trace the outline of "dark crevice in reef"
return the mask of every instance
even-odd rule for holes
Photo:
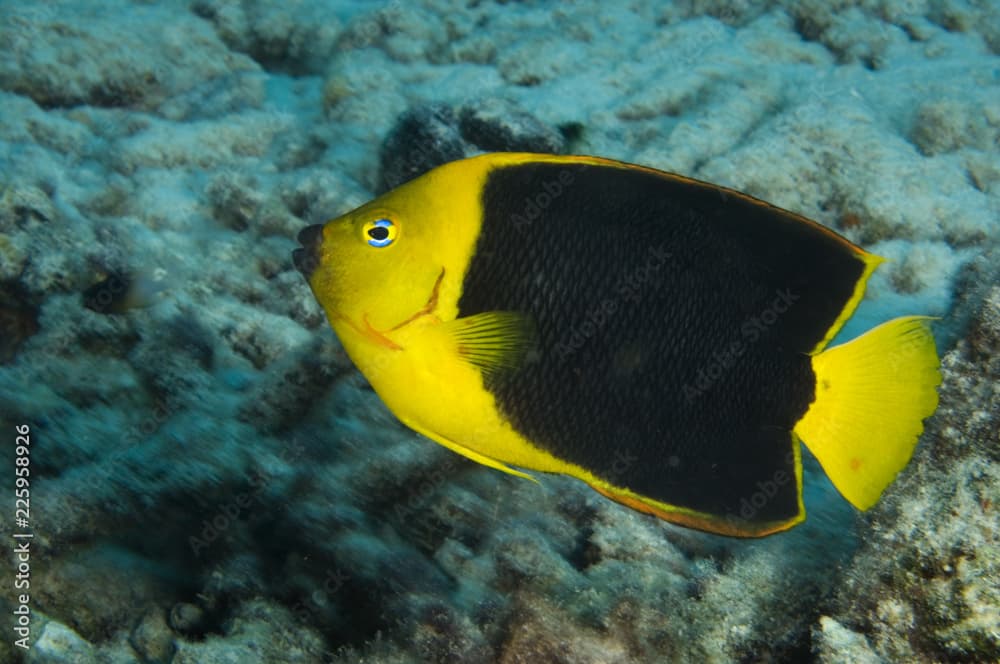
[[[39,331],[38,314],[38,308],[31,304],[28,299],[28,294],[20,283],[15,281],[0,282],[0,365],[7,364],[13,360],[22,344],[29,338]]]
[[[600,550],[591,540],[594,531],[592,527],[586,526],[579,531],[575,544],[575,548],[569,553],[568,562],[577,570],[583,572],[593,565],[599,563],[601,559]]]

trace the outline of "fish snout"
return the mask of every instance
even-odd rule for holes
[[[319,251],[322,241],[323,224],[314,224],[306,227],[299,232],[297,238],[304,247],[293,250],[292,257],[295,266],[308,280],[319,264],[320,258]]]

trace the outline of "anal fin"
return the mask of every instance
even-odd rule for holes
[[[475,462],[511,475],[537,482],[535,478],[529,474],[512,468],[501,462],[475,451],[448,438],[407,421],[402,421],[406,426],[445,447]]]

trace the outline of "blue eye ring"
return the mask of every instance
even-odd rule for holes
[[[392,244],[396,237],[398,230],[394,223],[390,219],[384,218],[380,218],[365,224],[364,231],[368,244],[373,247],[378,248],[383,248]]]

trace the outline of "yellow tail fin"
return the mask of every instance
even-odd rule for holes
[[[940,384],[939,362],[927,317],[912,316],[892,320],[847,343],[828,349],[811,358],[816,380],[815,400],[794,430],[817,458],[834,485],[847,500],[862,511],[870,508],[908,462],[923,428],[922,420],[933,414],[938,402],[936,386]]]

